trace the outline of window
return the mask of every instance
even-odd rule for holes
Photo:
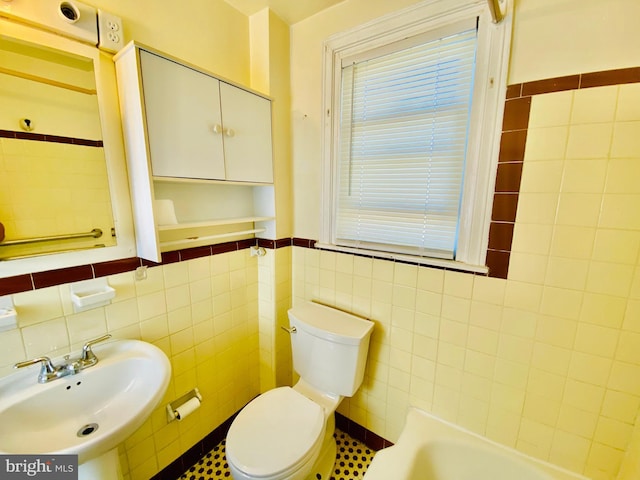
[[[325,92],[326,110],[329,114],[325,132],[326,163],[324,185],[323,228],[320,246],[342,250],[365,250],[400,258],[407,255],[421,263],[455,262],[468,265],[468,269],[483,270],[500,128],[499,123],[504,100],[506,52],[503,45],[505,26],[492,25],[487,5],[476,1],[460,0],[446,3],[455,11],[433,14],[442,2],[432,1],[369,25],[358,32],[349,32],[329,40],[326,46],[325,83],[332,87]]]
[[[370,52],[377,55],[369,59],[343,61],[341,78],[340,149],[336,166],[338,170],[335,227],[336,242],[340,244],[392,250],[405,253],[453,259],[455,252],[474,70],[476,45],[476,21],[457,26],[452,32],[438,31],[435,38],[417,40],[419,44],[413,46],[399,45],[392,53]]]

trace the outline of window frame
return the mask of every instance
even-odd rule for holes
[[[335,35],[324,41],[323,132],[323,154],[320,240],[316,245],[320,248],[392,259],[482,273],[488,272],[485,265],[500,141],[502,117],[505,99],[511,30],[511,16],[508,10],[504,19],[498,24],[493,23],[490,10],[485,0],[429,0],[347,31]],[[456,258],[451,260],[342,246],[333,243],[333,224],[335,215],[340,131],[341,75],[343,59],[361,55],[370,50],[377,49],[413,36],[423,35],[471,17],[478,17],[478,48],[469,136],[462,194],[458,242]]]

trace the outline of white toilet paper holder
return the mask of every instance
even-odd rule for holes
[[[197,387],[170,403],[166,406],[167,414],[167,421],[170,422],[174,420],[179,419],[177,409],[179,408],[193,398],[197,398],[200,403],[202,401],[202,397]]]

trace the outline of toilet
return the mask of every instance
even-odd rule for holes
[[[278,387],[261,394],[245,406],[232,422],[226,438],[226,456],[232,476],[236,480],[282,480],[328,479],[336,457],[336,445],[333,436],[335,425],[334,413],[343,398],[353,396],[362,383],[373,322],[330,307],[310,302],[289,309],[290,330],[294,369],[301,378],[293,387]]]

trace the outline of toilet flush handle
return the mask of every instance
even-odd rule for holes
[[[282,329],[291,334],[293,334],[297,332],[297,330],[295,326],[294,326],[290,328],[283,326],[281,326],[281,330]]]

